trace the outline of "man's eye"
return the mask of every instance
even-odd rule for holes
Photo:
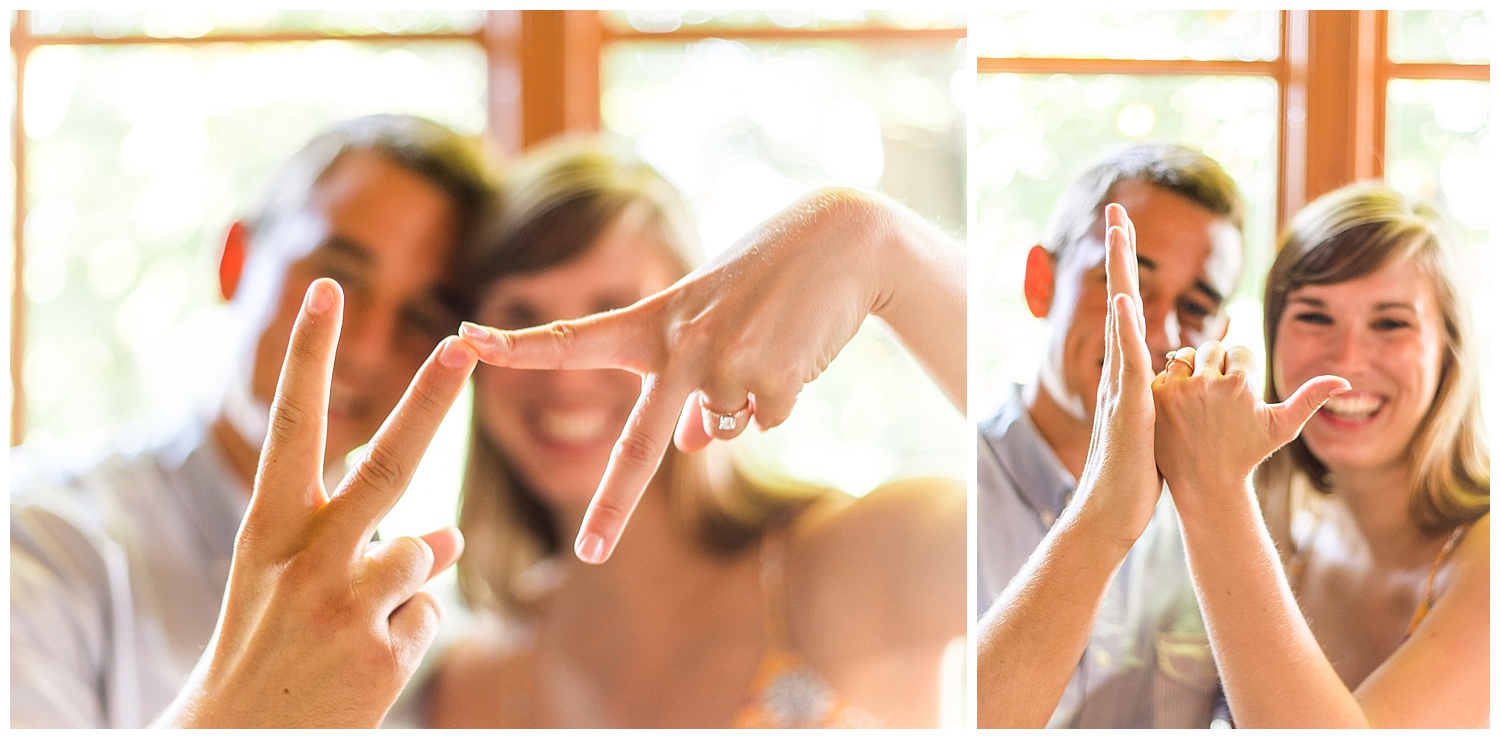
[[[442,336],[456,332],[459,322],[457,315],[449,311],[431,310],[413,310],[403,311],[403,321],[417,333],[433,336]]]
[[[1184,301],[1179,308],[1179,314],[1186,317],[1201,321],[1209,318],[1214,315],[1215,309],[1197,302],[1189,301]]]
[[[494,327],[509,330],[523,329],[537,325],[542,322],[537,312],[525,306],[511,306],[501,312]]]
[[[1332,323],[1332,319],[1327,314],[1312,312],[1297,313],[1293,315],[1293,320],[1314,325],[1328,325]]]

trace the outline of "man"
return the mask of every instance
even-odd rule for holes
[[[241,569],[235,538],[254,489],[258,499],[280,460],[260,461],[265,438],[284,428],[326,431],[326,446],[315,450],[326,480],[340,477],[345,455],[372,438],[440,339],[457,328],[456,308],[448,286],[452,260],[490,196],[489,177],[472,146],[434,122],[406,116],[372,116],[343,123],[311,140],[283,169],[255,217],[229,227],[219,267],[219,284],[243,333],[221,403],[162,439],[124,444],[107,456],[76,466],[54,466],[24,448],[12,455],[11,562],[11,726],[143,727],[177,697],[213,637],[220,613],[240,615],[225,599],[231,568]],[[334,368],[326,392],[326,426],[314,405],[294,418],[277,384],[303,303],[325,310],[344,299],[342,330],[320,336]],[[198,699],[182,722],[213,716]],[[237,577],[242,602],[258,588],[252,578]],[[339,285],[309,292],[319,277],[332,277]],[[281,410],[270,415],[273,396]]]
[[[1073,550],[1062,536],[1048,536],[1071,502],[1089,454],[1104,355],[1108,293],[1105,268],[1105,205],[1119,202],[1134,223],[1146,341],[1159,372],[1169,350],[1223,337],[1228,325],[1222,308],[1241,265],[1242,203],[1233,181],[1217,163],[1190,148],[1141,144],[1112,152],[1068,187],[1052,216],[1044,242],[1028,254],[1023,291],[1032,314],[1046,321],[1049,332],[1036,381],[1016,389],[1000,410],[979,424],[977,582],[980,622],[978,687],[981,726],[1028,724],[1027,704],[1046,703],[1050,726],[1131,728],[1207,726],[1214,710],[1216,679],[1170,500],[1163,496],[1142,533],[1104,527],[1088,535],[1138,537],[1121,561]],[[1066,588],[1051,602],[1024,603],[1046,585],[1059,587],[1072,575],[1085,575],[1072,584],[1098,593]],[[1069,634],[1070,624],[1090,633]]]

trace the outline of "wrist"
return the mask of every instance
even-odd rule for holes
[[[1102,548],[1100,554],[1105,557],[1123,559],[1144,531],[1150,520],[1150,509],[1134,501],[1122,507],[1119,500],[1091,493],[1087,485],[1081,485],[1078,496],[1064,513],[1058,525],[1066,525],[1080,533],[1084,539],[1098,543]]]
[[[1187,477],[1169,478],[1166,482],[1166,488],[1185,526],[1200,521],[1217,521],[1227,517],[1240,517],[1250,513],[1259,516],[1258,503],[1250,476],[1216,475],[1204,477],[1191,478]]]
[[[844,253],[843,263],[850,269],[862,274],[861,285],[865,287],[866,313],[876,314],[890,297],[892,285],[889,275],[903,267],[901,255],[893,254],[898,248],[891,236],[889,204],[875,194],[848,186],[829,186],[817,189],[808,196],[808,205],[812,213],[811,221],[830,237],[823,242],[835,245]]]

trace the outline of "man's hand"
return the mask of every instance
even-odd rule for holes
[[[403,493],[427,445],[475,365],[475,352],[456,338],[445,339],[419,371],[407,392],[333,495],[322,484],[329,386],[342,315],[342,294],[336,282],[322,278],[311,285],[289,342],[249,507],[238,534],[231,574],[215,635],[184,691],[156,723],[198,727],[377,727],[435,638],[441,615],[437,598],[419,588],[456,560],[463,546],[459,533],[452,528],[371,544],[376,526]]]
[[[1152,362],[1145,341],[1145,326],[1139,284],[1134,227],[1122,205],[1106,205],[1106,268],[1110,300],[1105,330],[1106,352],[1098,393],[1089,451],[1078,489],[1080,509],[1101,513],[1121,544],[1128,549],[1144,531],[1161,492],[1161,480],[1155,468],[1153,438],[1156,418],[1151,396]]]

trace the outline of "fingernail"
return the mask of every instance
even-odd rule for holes
[[[459,335],[463,338],[470,341],[483,343],[489,341],[491,337],[490,333],[477,325],[466,321],[461,323]]]
[[[461,369],[466,366],[471,355],[470,349],[465,346],[462,342],[452,337],[444,339],[438,353],[439,363],[451,369]]]
[[[1329,393],[1329,397],[1337,396],[1345,393],[1353,388],[1347,387],[1333,387]]]
[[[603,538],[597,534],[590,533],[582,537],[575,546],[575,551],[578,557],[585,562],[592,564],[598,564],[604,562],[604,548],[605,544]]]
[[[308,313],[315,315],[324,314],[332,308],[333,301],[332,288],[321,279],[315,281],[311,284],[305,297],[305,307]]]

